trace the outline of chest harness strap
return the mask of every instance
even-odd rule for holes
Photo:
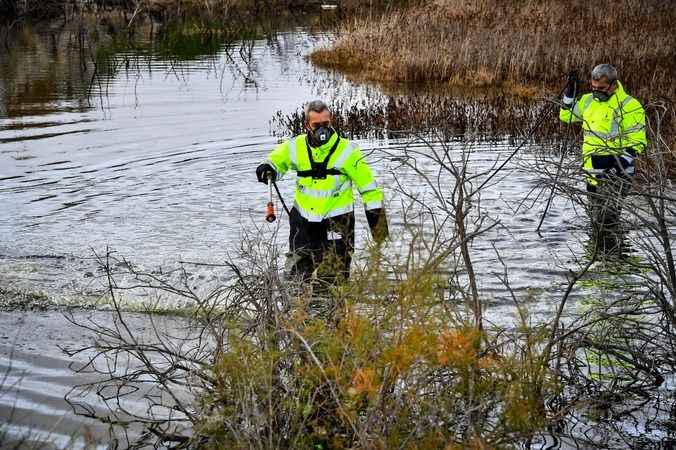
[[[314,161],[311,148],[306,139],[306,145],[308,156],[311,166],[311,170],[301,170],[297,171],[297,177],[310,177],[313,179],[326,179],[327,175],[340,175],[343,173],[339,170],[334,168],[327,169],[329,160],[336,150],[340,142],[340,137],[338,137],[324,160],[320,162]]]

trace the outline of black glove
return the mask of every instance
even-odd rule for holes
[[[633,148],[629,147],[629,148],[622,148],[622,154],[619,156],[618,161],[620,163],[622,174],[630,178],[635,175],[636,167],[636,161],[637,153]]]
[[[377,208],[379,209],[366,210],[366,217],[373,237],[376,243],[380,244],[389,237],[389,233],[386,214],[384,208]]]
[[[256,171],[256,175],[259,182],[267,184],[268,180],[268,177],[271,177],[273,182],[276,181],[276,172],[271,165],[267,163],[263,163],[257,167]]]
[[[626,147],[622,149],[622,152],[631,156],[632,157],[636,158],[638,154],[634,148],[630,147]]]
[[[568,75],[567,83],[564,89],[563,96],[563,100],[564,108],[570,108],[573,104],[579,92],[579,82],[576,71],[571,71]]]

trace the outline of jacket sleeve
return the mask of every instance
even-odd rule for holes
[[[574,105],[572,108],[560,108],[559,115],[560,120],[565,123],[568,124],[582,121],[582,114],[584,109],[584,105],[588,103],[585,97],[592,94],[587,94],[581,97]]]
[[[632,99],[622,110],[622,115],[620,124],[621,126],[623,146],[633,148],[636,153],[642,153],[647,145],[646,130],[646,121],[644,109],[638,100]]]
[[[352,181],[361,195],[370,229],[373,236],[377,242],[381,242],[388,237],[388,231],[387,220],[383,204],[384,200],[384,194],[382,188],[377,184],[373,173],[359,148],[355,148],[347,160],[343,168],[344,171]]]
[[[277,173],[277,177],[278,179],[282,178],[289,169],[291,165],[291,161],[289,147],[290,149],[289,140],[288,140],[278,145],[268,156],[267,161],[274,168]]]

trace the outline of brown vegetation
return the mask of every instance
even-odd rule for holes
[[[334,117],[334,124],[341,134],[353,139],[366,138],[389,138],[431,133],[446,140],[459,138],[484,141],[501,140],[507,135],[516,138],[527,135],[535,117],[539,113],[548,114],[549,120],[545,120],[532,134],[533,140],[562,141],[577,138],[577,129],[560,126],[556,114],[559,106],[553,101],[535,109],[529,98],[500,96],[474,93],[474,96],[453,97],[440,95],[387,96],[383,99],[372,99],[355,103],[335,101],[330,104]],[[295,112],[288,114],[278,111],[271,121],[273,135],[280,136],[296,135],[303,132],[303,122],[302,109],[298,108]]]
[[[487,0],[468,2],[461,0],[439,0],[386,15],[376,20],[359,19],[347,24],[331,47],[317,50],[311,56],[312,61],[320,66],[342,70],[361,79],[414,82],[436,81],[468,86],[507,86],[520,92],[524,86],[541,90],[562,87],[567,72],[576,69],[587,75],[594,65],[603,62],[615,64],[630,93],[645,100],[658,94],[673,98],[676,94],[676,48],[673,37],[673,24],[676,20],[676,10],[671,2],[658,0],[636,0],[587,2],[583,0],[560,1],[534,0],[507,1]]]

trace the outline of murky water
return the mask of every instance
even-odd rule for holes
[[[380,94],[375,86],[356,86],[337,75],[313,68],[303,57],[327,36],[301,29],[280,32],[242,47],[237,45],[184,59],[169,59],[128,49],[115,52],[116,70],[94,76],[94,66],[81,55],[71,30],[24,28],[0,63],[0,287],[44,292],[57,303],[82,303],[101,286],[92,253],[110,249],[144,267],[173,266],[180,261],[221,262],[238,243],[244,230],[271,227],[263,222],[266,189],[255,181],[254,169],[278,141],[269,133],[274,112],[292,113],[303,102],[313,98],[378,101]],[[545,292],[559,290],[584,238],[586,225],[566,202],[554,201],[540,234],[535,233],[542,207],[531,209],[519,205],[540,182],[528,168],[533,159],[532,147],[520,154],[483,194],[480,207],[501,224],[472,244],[482,292],[492,306],[489,315],[494,321],[510,321],[513,313],[505,287],[495,275],[504,273],[496,251],[511,270],[510,284],[517,293],[539,292],[541,301],[532,306],[536,313],[548,314],[554,308]],[[68,382],[65,355],[39,347],[39,342],[64,339],[62,335],[34,328],[42,320],[40,314],[19,319],[33,324],[30,332],[16,334],[18,364],[30,374],[26,387],[13,397],[0,397],[0,408],[9,408],[15,401],[26,414],[38,409],[49,418],[38,420],[38,430],[57,413],[66,417],[57,446],[81,424],[58,399]],[[363,140],[358,142],[367,153],[373,149],[372,162],[385,188],[393,237],[403,231],[401,196],[395,193],[395,176],[413,191],[425,188],[393,158],[378,157],[380,149],[396,155],[408,140],[373,141]],[[513,145],[507,141],[473,146],[470,167],[476,173],[488,170],[514,150]],[[364,249],[367,238],[363,214],[358,207],[358,252]],[[208,287],[222,279],[218,270],[209,270],[201,282]],[[293,181],[289,178],[279,184],[285,198],[292,199]],[[19,320],[14,313],[0,313],[5,327]],[[50,386],[51,381],[60,386],[45,397],[37,386]],[[469,144],[460,142],[447,144],[459,155]],[[282,246],[288,229],[284,219],[278,223]],[[9,347],[3,347],[3,359],[10,360]],[[9,343],[10,333],[4,332],[2,337]],[[38,346],[23,348],[35,340]],[[19,432],[27,423],[19,421]]]
[[[281,32],[266,40],[255,41],[244,59],[237,48],[183,61],[168,61],[158,58],[118,53],[119,69],[109,78],[98,78],[91,84],[85,73],[75,77],[78,55],[70,51],[64,35],[35,35],[30,45],[15,50],[17,64],[13,70],[5,67],[4,85],[13,86],[2,94],[7,114],[0,128],[0,211],[0,284],[46,292],[58,299],[75,298],[93,284],[92,250],[103,253],[107,247],[141,265],[154,266],[182,261],[219,262],[240,238],[242,229],[260,226],[266,191],[254,178],[253,171],[278,140],[270,135],[271,119],[275,111],[294,112],[302,102],[315,97],[348,100],[368,98],[379,101],[376,88],[356,86],[336,75],[312,68],[303,57],[326,36],[301,31]],[[475,244],[477,262],[496,263],[493,241],[510,267],[528,275],[512,280],[515,288],[550,287],[560,271],[542,268],[543,248],[559,259],[570,243],[571,226],[582,227],[580,223],[567,223],[566,209],[551,208],[542,238],[533,232],[538,222],[532,210],[512,211],[538,181],[519,165],[530,157],[527,150],[483,196],[483,208],[503,224],[487,242]],[[398,163],[373,154],[372,163],[388,193],[390,218],[395,233],[401,221],[392,177],[408,178]],[[508,143],[474,146],[471,168],[480,173],[513,150]],[[395,154],[405,141],[359,141],[364,151],[383,149]],[[482,282],[485,293],[498,295],[503,285],[488,276]],[[280,184],[286,199],[292,199],[293,182],[288,179]],[[360,247],[364,245],[364,220],[360,220]],[[460,142],[450,145],[459,152],[469,144]]]

